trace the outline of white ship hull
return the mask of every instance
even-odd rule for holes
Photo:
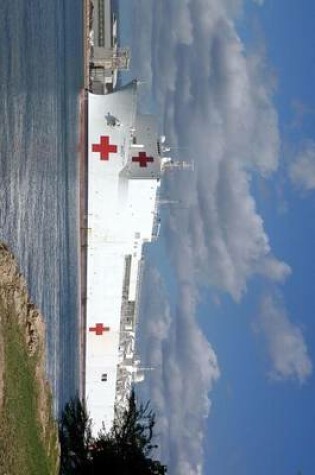
[[[87,408],[93,423],[92,431],[95,436],[104,424],[107,431],[113,424],[115,411],[124,408],[133,382],[140,378],[140,368],[134,350],[141,264],[143,244],[152,240],[156,223],[156,206],[161,170],[161,160],[158,153],[156,124],[154,118],[137,114],[137,83],[132,83],[120,90],[104,96],[89,94],[88,101],[88,213],[87,268],[86,335],[85,366],[85,393]]]

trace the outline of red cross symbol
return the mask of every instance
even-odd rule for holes
[[[92,332],[96,332],[94,333],[98,336],[103,335],[103,332],[107,332],[111,329],[108,327],[104,327],[102,323],[98,323],[94,326],[96,327],[89,327],[89,331]]]
[[[153,157],[148,157],[146,154],[146,152],[139,152],[139,155],[136,157],[132,157],[132,162],[136,162],[140,164],[138,165],[141,167],[147,167],[147,163],[150,162],[151,164],[154,160]]]
[[[101,154],[100,159],[105,161],[109,160],[109,154],[112,153],[117,153],[117,147],[118,146],[109,144],[109,137],[107,136],[101,136],[100,139],[100,144],[93,144],[92,147],[92,151],[94,152],[98,152]]]

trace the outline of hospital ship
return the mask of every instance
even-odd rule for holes
[[[144,379],[144,371],[135,350],[138,310],[144,260],[143,247],[157,238],[159,230],[158,204],[159,188],[164,170],[172,164],[171,160],[165,157],[164,137],[158,138],[157,120],[154,116],[141,114],[138,109],[138,81],[133,81],[123,87],[117,87],[117,70],[128,66],[129,57],[127,50],[120,50],[115,39],[117,18],[113,12],[111,0],[94,0],[89,9],[90,37],[89,82],[86,94],[87,108],[87,155],[86,172],[87,190],[85,207],[86,233],[84,248],[85,255],[84,342],[84,365],[83,394],[92,423],[92,434],[97,435],[100,429],[110,430],[116,415],[127,407],[129,397],[133,384]]]

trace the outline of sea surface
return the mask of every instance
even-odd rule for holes
[[[78,244],[78,189],[79,93],[82,86],[82,1],[75,0],[0,0],[0,239],[6,241],[18,260],[22,272],[26,278],[31,296],[42,312],[46,321],[47,373],[53,389],[55,408],[57,414],[69,398],[77,392],[79,380],[78,338],[79,334],[78,311]]]

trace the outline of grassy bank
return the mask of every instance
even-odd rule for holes
[[[4,292],[0,281],[0,342],[2,349],[0,358],[2,385],[2,393],[0,403],[0,475],[52,475],[58,473],[59,453],[56,426],[51,416],[49,389],[43,377],[43,346],[38,344],[35,351],[31,352],[25,336],[25,319],[23,313],[28,314],[28,304],[21,304],[21,297],[19,300],[19,290],[10,288],[8,293]],[[18,305],[15,303],[18,295]]]
[[[39,396],[36,378],[36,359],[39,355],[29,356],[27,350],[24,337],[15,318],[1,305],[0,309],[4,351],[3,400],[1,411],[0,450],[0,474],[50,475],[57,472],[58,458],[56,432],[52,420],[51,427],[47,427],[45,438],[38,416]]]

